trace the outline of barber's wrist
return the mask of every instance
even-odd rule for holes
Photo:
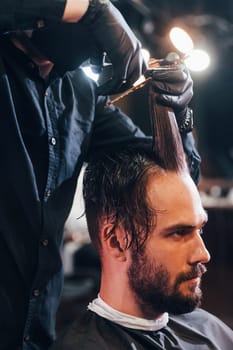
[[[75,23],[79,21],[85,14],[88,10],[89,7],[92,0],[67,0],[66,3],[65,9],[63,14],[62,21],[66,22]]]
[[[108,0],[89,0],[89,4],[88,8],[83,17],[82,20],[83,23],[88,24],[92,23],[96,16],[98,16],[98,12],[104,8],[105,7],[109,5],[110,1]]]
[[[185,134],[192,131],[193,129],[193,111],[191,108],[187,107],[183,112],[177,113],[176,114],[177,123],[181,134]]]

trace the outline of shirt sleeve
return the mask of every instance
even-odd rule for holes
[[[62,16],[66,5],[66,0],[12,0],[1,0],[0,7],[0,32],[4,33],[17,30],[24,30],[35,29],[39,28],[44,27],[49,24],[55,23],[61,21]]]
[[[190,174],[192,178],[196,184],[199,182],[200,176],[200,168],[201,158],[196,148],[195,143],[195,141],[192,132],[190,132],[186,134],[182,134],[182,140],[183,146],[187,159],[188,167],[189,165]]]
[[[131,118],[130,118],[124,113],[120,109],[113,105],[106,107],[107,98],[103,97],[99,97],[98,102],[96,108],[94,125],[92,139],[92,146],[91,144],[92,151],[98,151],[102,148],[111,147],[117,147],[123,145],[127,143],[136,141],[152,143],[152,138],[147,136],[142,132],[140,128],[135,125]]]

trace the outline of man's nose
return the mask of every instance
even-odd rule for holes
[[[190,254],[190,263],[192,264],[197,263],[199,262],[204,264],[209,262],[211,257],[210,258],[210,254],[205,245],[204,242],[199,234],[197,234],[193,243],[192,251]]]

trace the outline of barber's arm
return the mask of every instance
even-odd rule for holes
[[[54,23],[61,22],[65,9],[67,2],[64,0],[45,0],[41,1],[29,0],[1,0],[0,7],[0,31],[1,33],[18,30],[29,30],[39,28]],[[83,0],[77,0],[78,2]]]
[[[90,151],[90,153],[103,149],[124,147],[128,143],[141,141],[145,142],[152,143],[152,139],[144,134],[139,127],[134,124],[131,118],[124,113],[118,108],[114,105],[108,106],[110,107],[105,107],[108,100],[108,98],[103,96],[99,96],[96,107],[94,125],[93,132],[91,140],[92,140]]]
[[[100,64],[103,53],[107,54],[108,58],[112,64],[112,77],[104,84],[97,89],[97,93],[103,95],[109,95],[126,90],[143,74],[146,69],[146,65],[141,50],[141,44],[134,34],[117,8],[108,0],[78,0],[67,0],[67,2],[62,21],[74,23],[79,21],[89,33],[89,38],[96,47],[98,53],[96,56]]]
[[[62,19],[65,22],[74,23],[79,21],[83,16],[86,12],[89,6],[89,0],[67,0],[66,3]]]
[[[147,68],[141,50],[141,44],[132,31],[119,11],[113,5],[110,0],[90,0],[88,10],[80,21],[90,32],[91,37],[93,38],[97,48],[101,51],[106,53],[112,64],[112,71],[113,71],[111,79],[97,89],[97,93],[103,95],[109,95],[123,91],[131,87],[136,80],[144,73]]]
[[[2,0],[0,6],[0,32],[5,32],[19,30],[46,28],[58,23],[62,23],[71,24],[80,23],[86,32],[88,37],[87,41],[96,46],[98,53],[98,61],[100,62],[104,52],[106,53],[113,67],[113,73],[111,79],[102,86],[98,88],[98,93],[104,95],[112,94],[123,91],[130,87],[144,72],[146,67],[141,50],[141,44],[132,31],[121,14],[113,4],[108,0],[45,0],[41,1],[29,0],[25,1],[15,0]],[[55,30],[53,40],[58,40]],[[76,42],[77,50],[79,49],[79,42]],[[67,36],[66,41],[71,40]]]
[[[60,22],[75,23],[79,21],[87,11],[89,4],[89,0],[45,0],[41,1],[29,0],[1,0],[0,9],[0,28],[2,32],[17,30],[35,29],[41,27]]]

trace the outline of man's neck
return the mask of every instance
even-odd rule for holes
[[[102,317],[120,325],[128,328],[149,331],[156,331],[166,326],[168,322],[168,314],[166,313],[162,314],[155,319],[150,320],[123,313],[113,308],[104,301],[98,295],[98,298],[93,300],[88,306],[88,309]]]

